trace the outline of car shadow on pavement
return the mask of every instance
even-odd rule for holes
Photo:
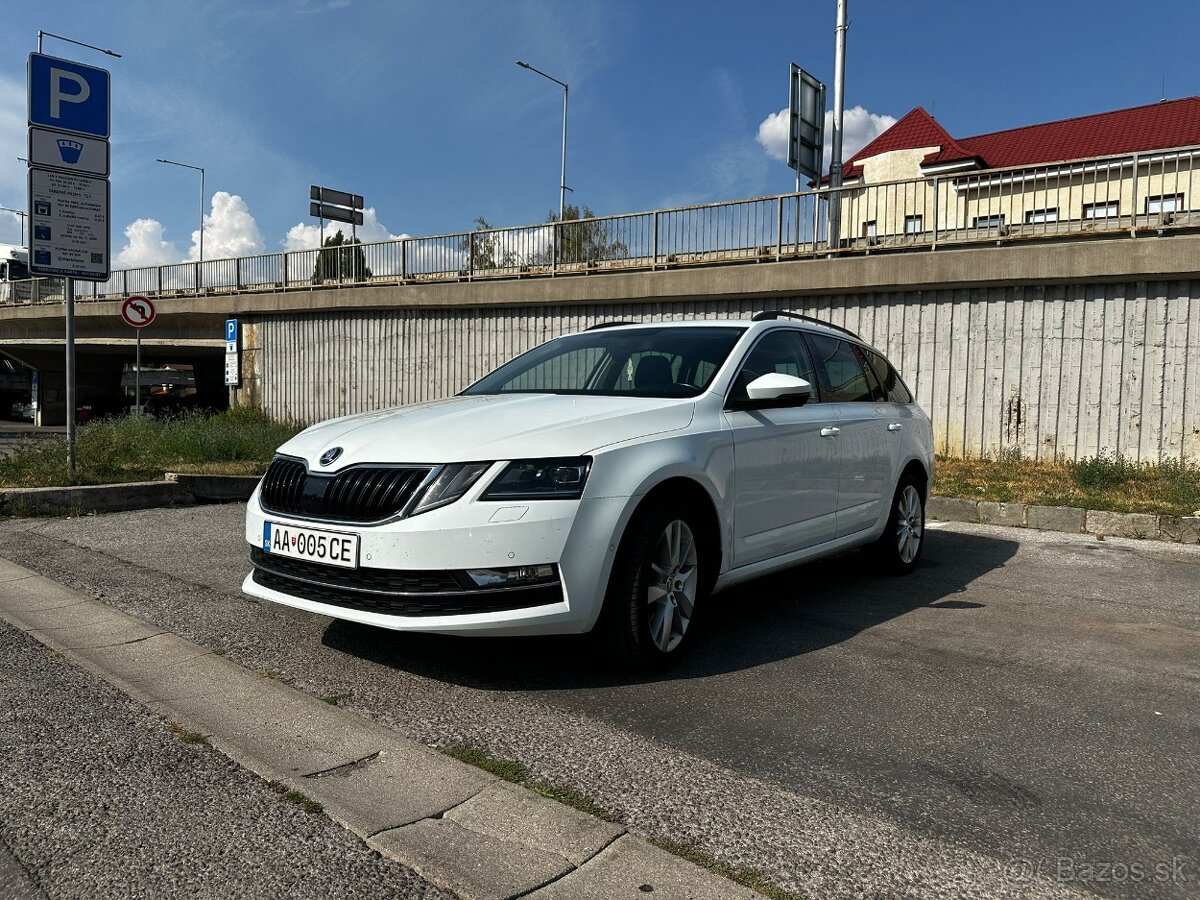
[[[554,691],[705,677],[743,670],[802,655],[846,641],[863,631],[923,607],[946,611],[946,616],[967,615],[984,604],[955,599],[971,582],[1002,566],[1017,553],[1018,542],[979,535],[939,531],[931,533],[920,568],[906,577],[889,577],[875,573],[864,554],[853,551],[749,582],[710,598],[690,653],[665,674],[637,674],[622,670],[590,636],[522,638],[469,638],[396,632],[339,620],[332,621],[323,635],[323,643],[334,650],[433,679],[484,690],[511,691]]]

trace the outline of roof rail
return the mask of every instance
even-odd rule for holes
[[[779,310],[766,310],[757,313],[752,317],[752,321],[759,321],[783,319],[791,319],[805,321],[820,325],[824,327],[843,332],[861,341],[862,339],[858,334],[842,326],[810,316],[789,311]]]
[[[631,325],[636,325],[641,324],[640,322],[628,321],[613,321],[607,322],[598,323],[588,327],[585,331],[589,331],[607,328]]]

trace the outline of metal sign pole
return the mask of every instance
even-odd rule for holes
[[[74,278],[67,277],[64,281],[65,331],[66,404],[67,408],[66,422],[67,428],[67,456],[68,474],[73,479],[76,473],[76,432],[75,409],[76,380],[75,361],[74,292]]]
[[[136,413],[140,418],[141,412],[140,378],[141,364],[141,328],[135,329],[136,335],[135,379],[135,407]]]

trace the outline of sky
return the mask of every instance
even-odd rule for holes
[[[307,216],[310,183],[363,194],[367,208],[363,239],[469,231],[478,216],[497,226],[539,222],[558,207],[562,89],[513,63],[521,58],[569,84],[568,200],[608,214],[789,192],[796,180],[785,162],[788,64],[794,61],[827,83],[832,104],[835,0],[732,3],[706,0],[492,0],[91,0],[7,1],[0,10],[0,206],[25,209],[26,65],[39,29],[115,49],[120,60],[47,38],[43,50],[112,71],[112,244],[116,268],[196,259],[200,201],[198,173],[154,162],[159,156],[206,167],[205,258],[266,253],[318,245],[317,223]],[[1168,98],[1200,94],[1194,49],[1200,14],[1196,0],[1057,0],[1053,3],[1012,0],[1004,6],[919,0],[849,0],[845,119],[847,156],[915,106],[924,106],[955,137],[1146,103]],[[18,243],[18,217],[0,211],[0,243]]]

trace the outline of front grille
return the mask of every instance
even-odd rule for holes
[[[432,466],[353,466],[335,474],[309,473],[303,461],[278,456],[268,468],[262,483],[261,502],[264,509],[281,514],[336,522],[363,523],[377,522],[398,515],[430,472]]]
[[[465,589],[476,589],[474,583],[464,576],[459,580],[451,570],[398,570],[375,568],[334,568],[330,566],[268,553],[257,547],[251,547],[249,558],[254,566],[279,576],[327,584],[337,582],[331,586],[362,591],[393,593],[459,592]]]
[[[405,616],[427,616],[460,615],[528,608],[562,602],[562,593],[559,583],[499,591],[478,590],[464,593],[397,595],[369,593],[331,584],[320,584],[299,580],[262,568],[255,568],[252,577],[256,584],[291,596],[347,609]]]

